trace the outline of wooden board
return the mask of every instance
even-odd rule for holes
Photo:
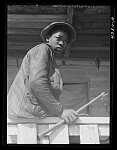
[[[69,136],[79,136],[80,134],[80,126],[78,125],[69,125]]]
[[[43,15],[43,14],[38,15],[40,14],[34,15],[36,14],[32,15],[34,14],[30,15],[32,14],[22,14],[24,15],[20,14],[8,14],[7,19],[8,22],[13,21],[27,21],[25,22],[30,21],[32,21],[30,20],[40,22],[41,19],[42,22],[46,22],[55,20],[59,20],[63,19],[63,21],[66,17],[66,15],[64,14],[59,15],[55,14],[57,15],[53,14],[47,14]]]
[[[34,124],[34,123],[42,125],[55,124],[59,122],[60,121],[62,120],[58,117],[48,117],[46,118],[39,120],[41,119],[32,119],[20,118],[16,118],[8,119],[7,124],[10,125],[23,124],[21,123],[25,124],[30,124],[28,123],[33,124]],[[76,124],[100,124],[104,125],[105,124],[109,125],[110,123],[110,117],[79,117],[79,118],[76,122]]]
[[[80,125],[80,144],[99,144],[99,138],[98,129],[97,125]]]
[[[69,144],[69,140],[68,127],[67,125],[62,125],[62,126],[52,131],[49,136],[50,144]],[[53,125],[49,125],[49,127],[55,126]]]
[[[17,140],[17,144],[37,144],[37,135],[36,128],[36,124],[18,124],[18,131]]]
[[[37,125],[37,136],[42,132],[48,129],[49,127],[49,125]],[[49,144],[49,140],[48,136],[46,136],[40,139],[38,137],[38,144]]]
[[[17,125],[7,125],[7,144],[17,144]]]

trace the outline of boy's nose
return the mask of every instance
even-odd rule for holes
[[[59,44],[62,45],[65,43],[63,41],[59,41]]]

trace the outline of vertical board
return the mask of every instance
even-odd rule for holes
[[[69,125],[69,129],[68,127],[69,131],[69,144],[80,144],[80,130],[79,125]]]
[[[17,125],[7,125],[7,144],[16,144],[17,142]]]
[[[37,125],[37,136],[41,133],[49,128],[49,125]],[[49,144],[49,141],[48,136],[44,136],[43,138],[39,139],[38,140],[38,144]]]
[[[69,125],[69,136],[79,136],[80,134],[80,132],[79,125]]]
[[[97,125],[80,125],[80,144],[99,144],[99,138],[98,129]]]
[[[17,140],[17,144],[37,144],[37,134],[36,131],[37,133],[36,128],[36,124],[18,124],[18,131]]]
[[[50,144],[69,144],[69,138],[68,129],[68,125],[65,124],[61,126],[52,131],[49,136]],[[49,127],[52,127],[54,125],[49,125]]]

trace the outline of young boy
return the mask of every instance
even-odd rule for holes
[[[54,59],[55,55],[63,55],[67,46],[73,43],[76,38],[76,33],[73,27],[67,23],[61,22],[55,22],[53,23],[52,23],[42,30],[40,35],[41,37],[44,41],[45,42],[34,47],[30,50],[28,52],[25,56],[23,60],[20,68],[18,73],[15,78],[14,81],[11,86],[8,95],[8,117],[15,117],[36,118],[40,118],[38,119],[44,118],[50,116],[57,117],[61,117],[65,120],[67,124],[72,124],[76,120],[78,116],[77,112],[72,109],[66,110],[65,111],[62,105],[59,101],[59,97],[62,91],[63,82],[58,68],[56,63]]]

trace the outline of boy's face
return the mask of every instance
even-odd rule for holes
[[[56,30],[51,36],[47,38],[47,41],[48,43],[51,47],[54,52],[59,55],[60,54],[64,53],[64,51],[68,44],[68,37],[67,33],[61,30]]]

